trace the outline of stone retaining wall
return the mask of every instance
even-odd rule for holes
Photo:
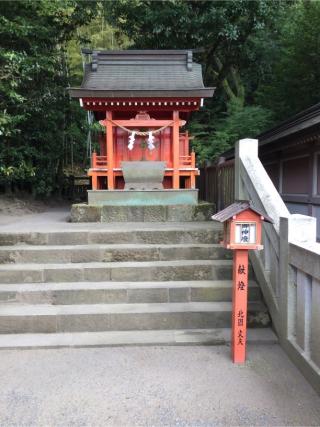
[[[197,205],[193,205],[143,206],[102,206],[83,204],[73,204],[71,210],[71,222],[176,222],[205,221],[210,220],[211,215],[215,212],[214,205],[209,203],[200,203]]]

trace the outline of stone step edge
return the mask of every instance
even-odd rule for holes
[[[21,228],[17,228],[16,224],[11,224],[0,227],[0,235],[34,233],[42,233],[47,234],[65,232],[92,232],[137,231],[155,231],[174,230],[178,231],[185,230],[192,231],[207,230],[222,230],[222,225],[218,222],[209,220],[211,221],[183,222],[178,221],[174,222],[166,222],[162,221],[156,222],[153,221],[149,222],[145,221],[137,222],[125,222],[103,223],[97,222],[93,223],[87,222],[79,223],[63,222],[45,222],[45,225],[41,224],[17,224]],[[26,228],[30,226],[30,231]],[[48,226],[51,229],[48,231]]]
[[[124,314],[128,315],[135,314],[149,314],[196,313],[219,312],[232,312],[232,302],[189,302],[175,303],[171,302],[161,303],[142,303],[94,304],[53,305],[49,304],[0,304],[0,319],[5,317],[42,316],[96,315],[103,314]],[[260,301],[248,302],[248,311],[255,311],[266,312],[268,308]]]
[[[206,288],[212,289],[221,288],[232,288],[232,280],[200,280],[198,281],[174,281],[144,282],[115,282],[111,281],[101,282],[61,282],[57,283],[53,282],[29,283],[0,284],[0,292],[31,292],[60,291],[99,290],[132,290],[163,289]],[[257,282],[253,280],[249,282],[249,288],[259,288]]]
[[[77,348],[86,347],[131,346],[188,345],[225,345],[230,343],[231,337],[231,328],[222,328],[220,329],[202,329],[168,330],[126,331],[90,332],[64,333],[51,333],[45,334],[41,333],[9,334],[0,334],[0,350],[21,349]],[[269,328],[247,328],[247,344],[277,344],[278,339],[274,332]]]
[[[11,264],[0,264],[0,271],[26,271],[48,269],[46,270],[74,269],[85,268],[83,269],[102,268],[130,268],[153,267],[172,267],[195,266],[230,266],[234,265],[232,260],[186,260],[163,261],[127,261],[123,262],[119,261],[109,262],[99,262],[77,263],[33,263]]]
[[[114,243],[82,243],[84,244],[56,245],[36,245],[26,244],[6,245],[0,246],[0,251],[31,251],[62,250],[77,250],[120,249],[158,249],[166,249],[170,248],[175,249],[188,248],[192,249],[196,248],[213,249],[219,248],[224,249],[219,243],[170,243],[166,244],[162,243],[120,243],[122,244]]]

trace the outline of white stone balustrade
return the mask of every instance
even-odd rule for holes
[[[263,211],[274,220],[274,224],[263,224],[263,237],[264,251],[252,251],[250,257],[256,277],[259,282],[281,344],[289,356],[316,389],[320,393],[320,244],[316,242],[316,219],[308,216],[290,213],[273,184],[258,157],[258,141],[254,139],[244,139],[237,142],[236,147],[235,170],[235,199],[251,199],[255,206]]]

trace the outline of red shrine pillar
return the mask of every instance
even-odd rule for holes
[[[179,165],[180,161],[179,144],[180,146],[179,137],[179,127],[180,123],[179,118],[179,111],[174,111],[173,114],[173,122],[174,120],[173,127],[173,189],[179,189],[180,186],[179,181]]]
[[[108,170],[107,172],[108,186],[108,190],[113,190],[114,188],[114,170],[113,172],[114,164],[113,139],[113,125],[111,119],[112,121],[112,112],[107,110],[106,115],[106,137],[107,159],[107,166]]]

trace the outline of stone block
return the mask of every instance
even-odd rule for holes
[[[109,314],[105,313],[85,314],[81,313],[69,315],[61,314],[57,316],[57,328],[58,332],[86,332],[105,331],[110,330]]]
[[[1,291],[0,294],[0,302],[3,303],[18,302],[17,297],[17,293],[14,291]]]
[[[130,243],[135,242],[135,233],[133,232],[129,232],[123,231],[125,232],[117,231],[119,232],[105,231],[101,230],[100,232],[94,231],[88,233],[88,243],[95,244],[108,244],[119,243],[117,244]]]
[[[144,220],[144,206],[129,206],[131,207],[127,207],[127,221],[130,222],[143,222]]]
[[[184,259],[186,260],[193,259],[197,259],[192,257],[193,249],[194,248],[180,246],[182,247],[173,247],[167,246],[169,247],[161,247],[160,250],[160,260],[168,261],[175,260],[180,260]]]
[[[53,249],[48,246],[41,248],[41,250],[23,249],[15,252],[15,263],[52,263],[71,262],[71,254],[70,250],[66,249]]]
[[[176,281],[185,280],[209,280],[211,277],[211,266],[203,265],[177,265],[175,266],[166,266],[158,267],[156,274],[157,280],[161,281],[172,280]]]
[[[107,262],[108,260],[113,262],[140,261],[154,261],[159,260],[159,252],[158,248],[151,247],[149,248],[138,248],[140,247],[132,248],[124,248],[120,249],[111,247],[110,249],[105,249],[103,252],[102,261]]]
[[[157,205],[153,206],[144,206],[143,210],[144,212],[143,221],[146,222],[162,222],[166,221],[167,217],[167,208],[169,207],[164,206]]]
[[[28,269],[22,270],[24,269],[18,270],[12,270],[8,268],[9,269],[1,270],[0,273],[0,283],[29,283],[38,282],[38,283],[43,281],[43,271],[40,269],[34,270]]]
[[[233,252],[232,250],[228,250],[221,246],[213,246],[209,248],[208,254],[209,258],[208,259],[216,260],[217,259],[224,259],[229,260],[233,259]]]
[[[140,231],[135,233],[135,243],[154,244],[159,244],[176,243],[180,243],[182,234],[180,231],[172,230],[157,230],[155,231]]]
[[[159,330],[178,329],[182,327],[185,322],[181,321],[181,313],[172,313],[168,312],[164,313],[152,312],[140,312],[136,313],[114,313],[110,314],[110,330]]]
[[[220,264],[222,265],[214,265],[212,268],[212,272],[211,279],[214,280],[232,280],[232,265],[224,265]]]
[[[2,316],[0,324],[0,333],[52,333],[56,332],[56,317],[48,315],[34,316],[30,316],[28,315],[24,316]]]
[[[167,207],[167,220],[171,222],[182,222],[191,221],[193,216],[194,206],[192,205],[173,205]]]
[[[47,267],[44,271],[44,281],[47,282],[72,282],[83,281],[83,270],[81,267],[77,268],[67,268],[69,267],[53,268]]]
[[[211,259],[211,248],[207,247],[200,247],[192,246],[190,247],[171,247],[161,248],[160,255],[161,259],[164,260],[206,260]]]
[[[49,245],[62,245],[83,244],[87,244],[88,242],[88,232],[84,231],[66,231],[62,232],[58,231],[60,232],[50,232],[47,234],[48,242]]]
[[[15,263],[18,261],[16,260],[20,260],[19,252],[13,249],[11,250],[1,250],[0,248],[0,264],[4,264]]]
[[[127,206],[102,206],[102,212],[101,221],[104,222],[127,222],[128,220],[128,211]]]
[[[219,243],[222,238],[222,232],[219,230],[212,230],[200,231],[190,230],[188,231],[183,232],[185,233],[181,233],[181,243],[192,243],[196,244],[197,243],[208,244]]]
[[[83,272],[84,280],[87,281],[97,281],[95,282],[109,281],[111,277],[111,272],[110,274],[111,269],[108,267],[88,267],[90,266],[83,268]]]
[[[194,206],[193,212],[193,216],[192,220],[195,221],[207,221],[211,220],[211,217],[215,211],[214,204],[201,202],[197,205]]]
[[[70,262],[75,263],[97,262],[101,262],[103,259],[103,250],[99,248],[90,248],[86,247],[82,248],[81,247],[75,248],[77,247],[73,248],[75,249],[69,250]]]
[[[39,245],[48,243],[47,242],[47,234],[45,233],[29,232],[25,233],[0,233],[0,246],[9,246],[23,243],[28,244],[34,245],[37,244]]]
[[[103,300],[101,302],[108,304],[112,304],[127,303],[128,301],[127,293],[127,289],[105,289],[104,292]]]
[[[200,302],[212,302],[227,301],[231,301],[231,297],[232,289],[231,291],[231,285],[228,287],[224,286],[218,287],[219,286],[205,287],[195,287],[191,288],[191,301]]]
[[[54,293],[51,291],[39,291],[32,290],[25,292],[26,291],[18,292],[16,294],[16,301],[20,303],[27,304],[54,304]]]
[[[71,208],[71,222],[101,222],[101,206],[90,205],[84,204],[73,204]]]
[[[169,289],[169,301],[172,302],[189,302],[190,300],[190,288],[186,287],[182,288],[177,288],[173,287]]]
[[[127,295],[128,303],[164,303],[168,302],[168,290],[165,288],[144,288],[140,289],[127,289]]]
[[[110,280],[115,281],[131,281],[135,282],[140,281],[150,281],[154,280],[157,276],[157,269],[150,267],[134,266],[128,267],[122,266],[124,267],[115,267],[111,269],[111,276]]]

